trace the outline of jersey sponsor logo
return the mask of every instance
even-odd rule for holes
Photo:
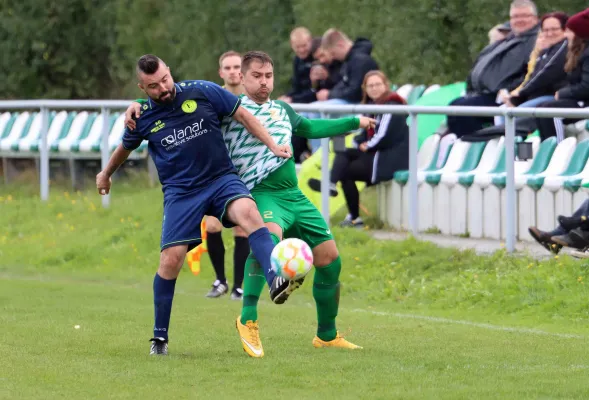
[[[157,132],[165,127],[165,123],[162,123],[161,120],[159,120],[155,122],[155,124],[154,128],[152,128],[150,132],[153,133]]]
[[[168,151],[191,140],[204,134],[208,133],[208,129],[203,129],[203,123],[204,119],[201,119],[200,122],[196,122],[183,128],[178,130],[174,129],[172,134],[170,134],[161,139],[161,145]]]
[[[192,113],[197,109],[197,105],[196,101],[192,100],[187,100],[182,103],[181,108],[185,113]]]

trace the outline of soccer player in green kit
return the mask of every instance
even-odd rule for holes
[[[312,342],[314,348],[333,347],[356,349],[361,347],[351,343],[338,334],[335,323],[339,305],[339,277],[341,269],[341,260],[330,229],[319,211],[299,189],[294,159],[282,160],[264,149],[261,141],[252,139],[243,126],[228,119],[224,119],[222,129],[229,154],[242,180],[250,190],[275,243],[283,238],[296,237],[307,242],[313,251],[315,270],[313,285],[313,294],[317,307],[318,325],[317,334]],[[323,120],[310,120],[300,116],[287,104],[281,101],[270,100],[274,82],[273,61],[265,52],[252,51],[243,55],[242,70],[245,94],[241,96],[241,106],[254,115],[268,131],[277,144],[290,144],[292,134],[312,139],[340,135],[359,128],[374,127],[375,120],[365,117],[357,117]],[[236,324],[244,351],[252,357],[263,357],[264,353],[259,334],[257,304],[266,282],[263,272],[254,257],[250,255],[246,261],[242,313],[237,317]],[[288,289],[273,299],[274,303],[281,304],[302,284],[302,280],[290,281]],[[136,103],[128,109],[127,116],[140,109]]]

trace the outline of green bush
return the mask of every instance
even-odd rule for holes
[[[276,94],[288,90],[292,59],[288,38],[290,30],[297,25],[307,26],[317,37],[330,27],[338,27],[353,37],[368,37],[374,44],[373,54],[382,69],[397,83],[451,83],[465,78],[477,54],[487,43],[487,32],[491,27],[508,19],[509,1],[474,0],[325,0],[319,3],[314,0],[202,0],[191,2],[184,0],[63,0],[55,3],[32,0],[0,0],[0,67],[4,78],[0,82],[0,93],[6,98],[133,98],[139,94],[134,79],[134,62],[143,53],[155,53],[168,62],[177,80],[199,78],[219,82],[217,58],[225,50],[245,51],[255,49],[267,51],[275,59],[277,76]],[[572,14],[585,8],[587,4],[580,0],[562,0],[557,7]],[[554,10],[553,2],[539,0],[538,5],[540,13]]]

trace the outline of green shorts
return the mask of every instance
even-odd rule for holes
[[[283,238],[298,238],[306,242],[312,249],[322,243],[333,239],[330,229],[320,212],[298,188],[292,188],[272,191],[266,190],[252,190],[251,193],[255,200],[261,215],[265,223],[272,222],[277,224],[283,229]]]

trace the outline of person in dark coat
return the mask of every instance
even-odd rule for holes
[[[455,99],[450,105],[457,106],[497,106],[498,93],[503,90],[510,92],[521,84],[526,74],[528,61],[531,53],[534,48],[539,28],[536,6],[531,0],[514,0],[510,8],[510,24],[512,32],[506,38],[485,47],[478,56],[467,78],[466,96]],[[448,116],[447,120],[448,130],[460,137],[473,133],[487,126],[492,126],[494,121],[492,117],[464,116]]]
[[[363,223],[359,213],[359,192],[356,185],[357,180],[371,185],[392,179],[395,171],[408,169],[408,127],[406,123],[407,115],[397,114],[382,114],[373,116],[378,121],[374,129],[365,130],[354,138],[357,148],[350,148],[336,154],[331,171],[330,182],[330,193],[333,197],[338,195],[336,183],[341,182],[349,213],[340,226],[362,227]],[[366,75],[362,84],[363,98],[362,103],[375,104],[399,105],[406,104],[405,100],[390,89],[390,80],[380,71],[369,71]],[[321,191],[321,181],[317,179],[309,179],[309,186],[316,191]]]
[[[579,13],[574,15],[567,20],[565,35],[568,41],[568,49],[565,70],[568,74],[567,78],[568,84],[556,92],[554,96],[555,100],[550,101],[540,104],[539,107],[556,108],[581,108],[589,106],[589,8]],[[579,119],[561,118],[537,118],[536,121],[542,140],[552,136],[556,136],[558,143],[564,139],[564,125],[573,123],[579,121]]]

